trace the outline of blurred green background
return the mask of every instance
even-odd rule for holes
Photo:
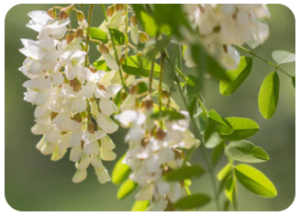
[[[23,94],[25,90],[21,85],[27,78],[17,70],[25,59],[18,50],[22,45],[19,38],[35,38],[37,33],[25,27],[30,18],[26,14],[33,10],[47,10],[52,5],[16,5],[8,11],[5,22],[5,195],[8,203],[13,209],[28,211],[65,211],[75,211],[79,210],[88,211],[130,210],[134,199],[133,194],[121,201],[116,199],[117,187],[110,183],[103,185],[99,184],[92,168],[89,170],[87,179],[79,184],[72,183],[71,179],[75,170],[74,164],[68,160],[68,155],[63,159],[57,162],[51,162],[49,156],[45,156],[36,150],[35,146],[41,137],[32,134],[29,129],[34,125],[33,116],[34,107],[28,103],[23,101]],[[239,210],[249,211],[274,210],[284,210],[293,202],[295,191],[295,91],[291,84],[291,80],[283,74],[279,73],[281,85],[279,103],[277,112],[271,120],[266,120],[261,117],[257,104],[257,97],[262,79],[274,69],[259,60],[255,60],[251,74],[244,84],[232,95],[228,97],[221,96],[218,91],[218,82],[211,80],[205,80],[203,92],[207,108],[214,108],[224,117],[231,116],[248,117],[257,121],[260,126],[260,131],[250,140],[262,147],[268,152],[271,158],[270,162],[254,165],[265,173],[274,183],[278,190],[278,197],[271,199],[260,198],[248,192],[240,184],[238,188],[238,200]],[[270,29],[270,37],[262,47],[257,48],[256,52],[260,55],[271,60],[272,50],[286,50],[295,53],[295,21],[292,12],[283,5],[267,5],[272,15],[268,21]],[[210,179],[206,175],[193,182],[192,191],[212,194]],[[126,150],[127,146],[123,141],[125,131],[121,130],[111,137],[117,145],[116,152],[120,157]],[[96,5],[92,22],[98,26],[103,19],[100,6]],[[200,152],[196,152],[193,158],[194,163],[202,162]],[[288,64],[283,67],[293,74],[295,70],[294,64]],[[214,202],[200,209],[203,210],[214,210]],[[105,163],[110,172],[116,162]],[[217,168],[218,171],[226,161],[223,157]],[[87,5],[83,5],[83,10],[87,12]]]

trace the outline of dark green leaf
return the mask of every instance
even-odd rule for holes
[[[185,119],[185,116],[181,113],[177,111],[173,110],[164,110],[160,111],[155,111],[152,115],[151,113],[151,118],[155,119],[159,119],[170,120],[168,121],[172,120],[176,120]]]
[[[93,67],[98,70],[109,71],[111,70],[106,64],[105,60],[98,60],[93,63]]]
[[[149,77],[149,76],[151,69],[151,60],[145,58],[140,56],[130,56],[125,59],[123,65],[122,63],[122,67],[125,73],[132,75],[138,76]],[[160,66],[156,63],[154,63],[154,77],[155,77],[159,76],[160,68]]]
[[[160,56],[160,52],[165,49],[165,47],[169,44],[170,40],[170,39],[166,37],[162,37],[156,40],[150,40],[147,42],[146,42],[144,50],[144,56],[149,59],[152,60],[153,60],[159,57]]]
[[[239,164],[235,166],[235,172],[237,180],[247,189],[253,193],[263,197],[273,197],[277,196],[277,191],[274,185],[262,172],[251,166],[244,164]]]
[[[123,32],[119,31],[118,29],[114,28],[110,27],[112,28],[109,28],[109,30],[111,34],[113,42],[117,45],[121,45],[125,44],[125,43],[127,39]]]
[[[191,166],[184,166],[178,169],[173,170],[164,175],[164,179],[167,181],[182,181],[189,178],[198,177],[204,174],[205,171],[204,170],[201,166],[197,165],[193,165]]]
[[[295,54],[291,53],[287,51],[277,50],[278,51],[273,51],[272,56],[275,61],[277,64],[281,64],[285,63],[294,62],[295,60]]]
[[[201,90],[201,82],[199,78],[199,77],[194,76],[194,75],[189,74],[186,80],[186,81],[188,85],[186,87],[188,97],[189,96],[195,96],[199,95],[199,94]]]
[[[292,83],[295,89],[295,76],[293,76],[292,79]]]
[[[197,97],[194,97],[191,101],[189,105],[189,112],[190,116],[194,116],[195,111],[197,107],[197,99],[198,101]]]
[[[230,201],[229,200],[225,200],[223,206],[223,211],[228,211],[230,206]]]
[[[229,118],[225,118],[230,125],[231,125],[233,129],[233,133],[232,133],[228,135],[222,135],[222,138],[233,141],[236,140],[240,140],[245,139],[254,135],[259,129],[259,125],[254,121],[250,119],[246,118],[232,117],[227,117]]]
[[[126,155],[123,155],[118,161],[115,166],[112,172],[112,182],[117,185],[123,182],[129,175],[131,171],[129,166],[123,163],[122,162]]]
[[[207,115],[203,112],[199,115],[198,119],[201,133],[202,132],[205,131],[207,127],[209,119],[208,121],[208,119]]]
[[[278,102],[279,96],[279,89],[280,87],[278,73],[275,71],[271,73],[264,79],[259,92],[258,100],[259,108],[260,112],[264,118],[269,119],[272,117],[276,110]]]
[[[137,183],[136,183],[129,179],[126,180],[126,181],[122,183],[122,184],[118,190],[117,197],[119,199],[123,199],[135,190],[137,186]]]
[[[216,166],[216,165],[223,154],[224,148],[224,142],[221,142],[220,144],[213,149],[212,154],[212,165],[215,166]]]
[[[225,149],[225,154],[232,159],[235,160],[248,163],[256,163],[265,162],[269,160],[269,155],[261,148],[256,146],[252,143],[244,140],[245,141],[238,141],[232,142],[227,145]]]
[[[210,198],[210,197],[204,194],[193,194],[195,195],[188,196],[181,198],[174,204],[175,208],[180,208],[178,209],[186,210],[201,207],[209,203],[211,199]]]
[[[149,201],[137,201],[139,200],[135,201],[131,209],[131,211],[144,211],[148,208],[149,204]]]
[[[229,78],[227,74],[225,73],[225,69],[214,59],[216,58],[211,57],[207,52],[201,45],[197,44],[198,45],[193,45],[191,48],[192,54],[194,61],[195,62],[199,64],[198,66],[203,70],[201,71],[207,72],[212,76],[215,78],[223,80],[229,80]]]
[[[247,78],[251,71],[252,65],[252,58],[243,56],[241,58],[240,56],[240,61],[238,66],[236,69],[232,70],[226,70],[225,72],[229,78],[229,80],[221,80],[220,83],[220,93],[223,95],[229,95],[233,93],[244,81]]]
[[[97,27],[90,27],[89,30],[89,34],[92,39],[95,39],[101,41],[101,42],[106,43],[108,42],[108,40],[106,32],[105,32],[101,29]]]

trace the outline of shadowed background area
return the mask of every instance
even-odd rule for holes
[[[5,21],[5,194],[8,204],[13,208],[18,210],[59,211],[67,210],[72,211],[80,210],[89,211],[130,210],[134,199],[133,194],[121,201],[116,198],[118,187],[110,183],[103,185],[99,184],[92,168],[88,168],[88,176],[86,180],[79,184],[72,183],[71,179],[75,171],[74,163],[69,161],[68,154],[61,160],[57,162],[50,161],[50,156],[44,156],[34,147],[41,137],[33,135],[30,130],[34,123],[33,113],[34,107],[30,104],[23,101],[23,95],[24,89],[21,84],[27,79],[18,69],[25,58],[18,50],[22,47],[20,38],[35,38],[37,33],[25,27],[30,18],[26,14],[33,10],[47,10],[52,5],[17,5],[8,12]],[[276,211],[285,209],[293,202],[295,190],[295,91],[289,78],[283,74],[279,73],[281,85],[278,110],[270,121],[262,118],[258,110],[257,99],[260,85],[266,75],[274,69],[270,66],[258,60],[254,59],[252,71],[245,83],[233,95],[225,97],[220,95],[217,82],[213,80],[205,80],[203,86],[203,94],[207,108],[217,110],[223,117],[234,116],[253,118],[260,126],[260,131],[249,140],[262,147],[268,152],[271,158],[270,162],[254,165],[268,176],[276,185],[278,192],[278,197],[271,199],[266,199],[258,197],[245,190],[242,186],[238,185],[238,209],[248,211],[272,210]],[[273,50],[286,50],[295,53],[295,21],[292,12],[283,5],[269,5],[268,7],[272,15],[268,22],[270,30],[270,37],[264,45],[256,49],[256,53],[271,60],[271,54]],[[206,175],[192,182],[191,190],[195,192],[204,192],[212,195],[210,178]],[[119,157],[126,151],[127,145],[123,141],[126,131],[120,130],[111,136],[117,146],[116,152]],[[99,25],[103,19],[100,6],[96,4],[92,22],[94,26]],[[196,151],[193,158],[194,163],[203,163],[200,151]],[[295,70],[294,64],[287,64],[282,67],[293,74]],[[214,202],[200,209],[203,210],[214,210]],[[111,173],[115,162],[104,163]],[[223,157],[216,170],[220,169],[226,162],[227,158]],[[99,56],[96,50],[91,50],[92,56],[94,53],[95,59]],[[88,5],[83,5],[83,11],[87,14]]]

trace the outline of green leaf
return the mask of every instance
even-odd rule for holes
[[[146,42],[144,50],[143,49],[144,55],[145,57],[151,60],[153,60],[159,57],[160,57],[160,52],[170,43],[170,39],[166,37],[162,37],[156,40],[153,40],[153,39]]]
[[[231,172],[232,167],[230,163],[229,163],[226,165],[218,172],[217,177],[218,180],[221,181],[229,176]]]
[[[129,179],[126,180],[126,181],[122,183],[122,184],[118,190],[117,197],[119,199],[123,199],[135,190],[137,188],[138,184]]]
[[[168,121],[172,120],[176,120],[185,119],[185,116],[181,113],[177,111],[173,110],[163,110],[161,111],[155,111],[152,113],[150,117],[154,119],[159,119],[170,120]]]
[[[275,51],[272,52],[272,57],[275,61],[278,64],[282,64],[292,62],[296,61],[295,60],[295,54],[291,53],[287,51],[279,50]]]
[[[208,123],[209,120],[208,119],[207,115],[203,112],[199,115],[198,120],[200,128],[201,133],[202,132],[206,130]]]
[[[117,185],[118,185],[124,181],[129,175],[131,171],[129,166],[123,163],[122,163],[126,155],[124,154],[118,161],[115,166],[112,172],[112,182]]]
[[[216,133],[212,133],[208,140],[205,143],[205,147],[208,148],[214,148],[222,142],[219,135]]]
[[[111,70],[106,64],[105,60],[98,60],[93,63],[93,67],[98,70],[109,71]]]
[[[244,164],[239,164],[235,166],[235,172],[237,180],[247,189],[253,193],[263,197],[273,197],[277,196],[277,191],[274,185],[262,172],[251,166]]]
[[[184,197],[179,199],[174,205],[175,207],[180,209],[185,210],[201,207],[209,203],[211,199],[210,198],[210,197],[204,194],[195,194],[193,195]]]
[[[143,26],[145,31],[149,36],[156,37],[158,29],[158,26],[157,26],[153,17],[144,11],[142,11],[140,12],[141,20],[142,20],[144,25]]]
[[[215,166],[216,166],[223,153],[224,149],[224,142],[221,142],[220,144],[213,149],[211,158],[212,160],[212,165]]]
[[[148,208],[149,204],[149,201],[135,201],[131,209],[131,211],[144,211]]]
[[[248,141],[242,140],[244,141],[238,141],[232,142],[227,145],[225,149],[225,154],[232,159],[235,160],[248,163],[256,163],[265,162],[269,160],[269,155],[260,147],[256,146],[252,143]]]
[[[125,59],[123,65],[122,63],[122,67],[125,73],[132,75],[138,76],[149,77],[149,76],[151,69],[151,60],[145,58],[140,56],[135,56],[130,56]],[[155,77],[159,76],[160,68],[160,66],[156,63],[154,63],[154,74],[153,72],[154,77]]]
[[[101,29],[97,27],[90,27],[89,30],[89,34],[92,39],[100,40],[101,42],[106,43],[108,42],[108,40],[106,32]]]
[[[241,55],[239,64],[237,68],[233,70],[226,70],[225,72],[229,78],[229,80],[221,80],[220,82],[219,89],[221,94],[226,96],[231,94],[236,91],[236,90],[244,81],[247,78],[251,71],[252,67],[252,58],[243,56],[242,57]]]
[[[113,42],[117,45],[121,45],[125,44],[125,43],[127,39],[123,32],[122,32],[115,28],[111,27],[112,28],[108,28],[111,34]]]
[[[202,84],[199,78],[199,77],[189,74],[185,80],[188,85],[186,87],[188,97],[189,96],[195,96],[199,95],[199,94],[201,90],[201,84]]]
[[[222,138],[229,140],[233,140],[232,141],[245,139],[254,135],[259,129],[259,125],[254,121],[250,119],[246,118],[232,117],[227,117],[229,118],[225,118],[230,125],[231,125],[233,129],[233,133],[232,133],[228,135],[222,135]]]
[[[226,182],[225,190],[225,194],[227,198],[232,204],[235,210],[236,208],[236,180],[232,177],[231,177],[227,179]]]
[[[224,200],[223,207],[223,211],[228,211],[230,206],[230,201],[228,200]]]
[[[259,91],[258,102],[260,112],[264,118],[269,119],[272,117],[276,110],[278,102],[279,96],[279,92],[280,84],[278,75],[276,71],[270,73],[264,80]]]
[[[204,174],[205,171],[204,170],[201,166],[197,165],[193,165],[191,166],[184,166],[178,169],[172,170],[164,175],[164,179],[167,181],[182,181],[189,178],[198,177]]]
[[[222,118],[215,110],[210,110],[209,113],[209,119],[207,127],[205,131],[204,138],[206,142],[212,134],[215,132],[216,132],[221,135],[227,135],[232,133],[233,131],[233,129],[226,119]]]
[[[295,76],[293,76],[292,79],[292,83],[295,89]]]

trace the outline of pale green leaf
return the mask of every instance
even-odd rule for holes
[[[127,180],[123,182],[121,186],[120,186],[118,190],[117,197],[119,199],[123,199],[135,190],[138,185],[136,185],[138,184],[129,179],[127,179]]]
[[[201,207],[209,203],[211,199],[210,198],[210,197],[204,194],[193,194],[195,195],[188,196],[181,198],[174,204],[175,208],[180,208],[178,209],[186,210]]]
[[[225,149],[225,154],[232,159],[235,160],[248,163],[256,163],[265,162],[269,160],[269,155],[260,147],[256,146],[252,143],[248,141],[244,140],[242,141],[238,141],[232,142],[227,145]]]
[[[205,147],[208,148],[214,148],[222,142],[219,135],[216,133],[212,133],[208,140],[205,143]]]
[[[137,201],[139,200],[135,201],[131,209],[131,211],[144,211],[148,208],[149,204],[149,201]]]
[[[233,70],[226,70],[225,72],[227,75],[229,79],[227,80],[220,80],[219,90],[222,95],[229,95],[236,91],[236,90],[244,81],[247,78],[251,71],[252,67],[252,58],[243,56],[242,57],[241,55],[239,64],[237,68]]]
[[[90,27],[89,30],[89,34],[92,39],[95,39],[100,41],[104,43],[107,43],[108,41],[107,35],[106,32],[101,29],[97,27]]]
[[[245,164],[240,164],[235,166],[235,174],[238,181],[247,189],[253,193],[263,197],[273,197],[277,196],[277,192],[276,188],[272,182],[260,171],[253,167]]]
[[[118,161],[115,166],[112,172],[112,182],[117,185],[123,182],[129,175],[131,171],[129,166],[123,163],[122,162],[126,155],[123,155]]]
[[[226,165],[218,172],[217,177],[218,180],[221,181],[226,178],[228,177],[231,172],[232,167],[230,163],[229,163]]]
[[[278,64],[282,64],[292,62],[296,61],[295,60],[295,54],[291,53],[287,51],[279,50],[277,50],[272,52],[272,57],[275,61]]]
[[[228,135],[223,135],[222,138],[224,138],[228,140],[240,140],[245,139],[252,136],[259,130],[259,126],[256,122],[252,120],[247,118],[233,117],[227,117],[229,118],[225,118],[230,125],[231,125],[233,129],[233,133],[232,133]]]
[[[272,117],[276,110],[278,102],[279,96],[279,89],[280,87],[278,74],[275,70],[274,72],[270,73],[264,80],[259,91],[258,102],[260,112],[264,118],[269,119]]]

